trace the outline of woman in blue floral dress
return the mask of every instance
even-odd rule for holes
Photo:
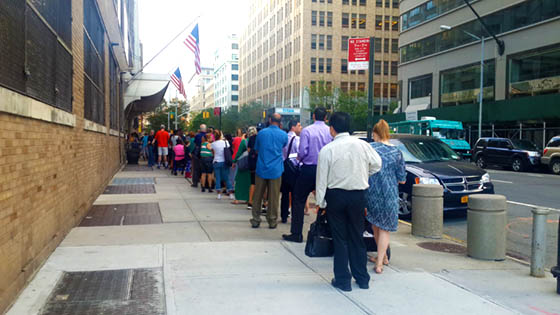
[[[369,178],[369,186],[367,194],[367,219],[372,225],[377,245],[378,257],[372,261],[376,263],[375,272],[380,274],[383,270],[383,265],[388,265],[388,259],[386,253],[389,243],[389,232],[393,232],[397,231],[398,223],[398,211],[399,207],[398,184],[404,184],[406,180],[406,174],[404,158],[398,148],[389,143],[390,136],[389,131],[389,126],[385,120],[381,120],[373,127],[373,137],[376,142],[370,143],[380,156],[382,160],[382,169]]]

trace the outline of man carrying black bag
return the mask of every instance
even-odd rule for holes
[[[366,206],[365,193],[368,187],[368,177],[379,171],[381,167],[381,158],[373,148],[366,142],[349,135],[350,123],[350,114],[338,112],[333,114],[330,120],[330,133],[335,139],[321,149],[318,160],[316,182],[316,196],[318,207],[326,210],[328,224],[331,228],[334,248],[334,276],[331,285],[344,291],[351,291],[351,281],[352,275],[361,289],[368,289],[370,277],[367,271],[367,253],[363,239],[364,217],[364,210]],[[350,264],[351,274],[348,268],[348,264]]]
[[[281,217],[282,223],[286,223],[289,215],[289,209],[291,205],[291,196],[299,171],[299,163],[297,159],[297,155],[299,146],[299,136],[302,129],[301,124],[296,120],[291,120],[288,125],[289,130],[288,135],[288,146],[283,148],[284,171],[282,178],[281,195]]]

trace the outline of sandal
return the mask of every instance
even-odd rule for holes
[[[230,203],[236,205],[247,204],[247,202],[244,202],[239,200],[235,200]]]
[[[371,256],[370,258],[369,256],[369,261],[373,263],[377,263],[377,257],[375,257]],[[387,256],[385,256],[384,260],[383,265],[389,265],[389,262]]]

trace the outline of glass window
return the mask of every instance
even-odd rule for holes
[[[342,13],[342,28],[349,28],[349,14],[347,13]]]
[[[398,31],[399,29],[399,24],[398,26],[399,21],[399,17],[397,16],[393,16],[392,19],[392,28],[390,28],[394,31]]]
[[[360,14],[359,17],[359,28],[362,29],[366,29],[366,18],[367,20],[366,14]]]
[[[398,39],[391,39],[391,47],[392,45],[391,52],[394,53],[398,53]]]
[[[324,58],[318,58],[318,72],[320,73],[324,73]]]
[[[238,44],[236,43],[232,43],[232,49],[238,49]]]
[[[329,11],[327,13],[327,27],[332,27],[333,23],[333,12]]]
[[[395,8],[399,8],[399,0],[393,0],[392,3],[392,7]]]
[[[331,73],[332,71],[332,58],[327,58],[326,61],[326,73]]]
[[[319,50],[324,50],[325,48],[325,35],[318,35],[318,44]]]
[[[383,0],[376,0],[376,7],[382,7]]]
[[[478,103],[480,91],[480,63],[469,65],[441,72],[440,87],[440,104],[443,106],[451,106],[472,103]],[[494,100],[495,70],[495,61],[486,61],[484,67],[483,99],[489,101]]]
[[[394,61],[392,61],[391,64],[391,75],[395,76],[398,75],[398,62]]]
[[[509,97],[516,97],[555,93],[559,92],[558,86],[560,86],[560,46],[546,49],[541,49],[509,57]]]
[[[347,36],[342,36],[341,39],[341,50],[343,51],[347,51],[348,49],[348,45],[349,37]]]
[[[377,52],[381,52],[382,50],[382,42],[381,38],[376,38],[378,37],[374,38],[374,51]]]
[[[410,98],[411,99],[426,97],[430,96],[432,92],[432,74],[426,76],[409,80]]]
[[[342,4],[345,5],[349,5],[349,0],[342,0]]]
[[[325,26],[325,13],[324,11],[320,11],[319,14],[319,26]]]
[[[238,75],[236,74],[232,74],[232,77],[231,77],[233,81],[237,81],[238,79]]]
[[[346,59],[341,59],[341,73],[344,74],[348,73],[348,60]]]
[[[332,50],[332,35],[327,35],[326,38],[326,49],[328,50]]]
[[[389,53],[389,44],[390,40],[387,38],[385,38],[384,41],[384,49],[383,49],[385,53]]]
[[[365,82],[358,82],[358,88],[357,86],[358,91],[366,92],[365,91]]]
[[[374,74],[376,75],[380,75],[381,73],[381,61],[376,60],[375,62],[374,60]]]
[[[318,58],[311,58],[311,72],[314,73],[316,72],[316,59]]]
[[[396,98],[397,96],[398,88],[398,84],[390,84],[390,97],[392,98]]]
[[[351,27],[355,29],[357,26],[357,14],[352,13],[351,16]]]
[[[312,26],[316,26],[317,24],[317,11],[312,11],[311,13],[312,17],[311,18],[311,22]]]
[[[232,85],[232,91],[238,91],[239,87],[238,85]]]
[[[387,61],[383,61],[383,73],[384,75],[388,75],[389,73],[389,62]]]
[[[376,15],[375,22],[375,29],[378,30],[382,30],[383,28],[383,16],[379,15]]]
[[[356,6],[357,4],[357,0],[352,0],[352,5]]]
[[[367,4],[367,0],[359,0],[359,5],[362,6],[366,6]]]
[[[311,34],[311,49],[314,50],[317,48],[317,35],[315,34]]]
[[[238,95],[232,95],[231,99],[233,100],[231,101],[238,101]]]

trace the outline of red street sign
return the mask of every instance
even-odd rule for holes
[[[348,67],[349,70],[367,70],[369,65],[369,55],[370,43],[369,38],[353,38],[349,40],[349,44]]]

